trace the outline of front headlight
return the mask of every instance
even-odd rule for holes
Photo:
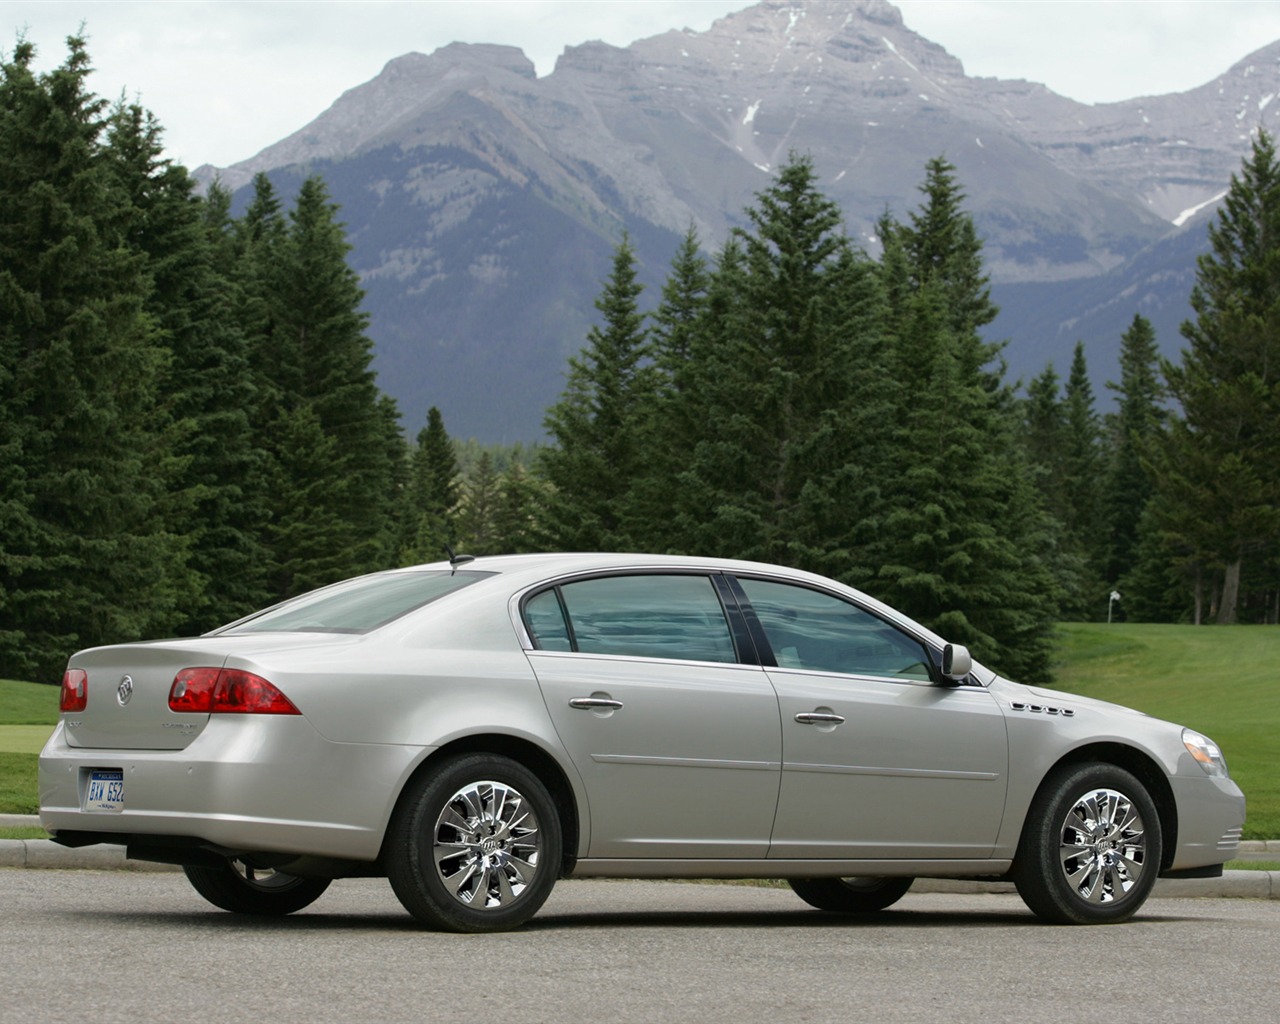
[[[1187,750],[1205,772],[1211,777],[1227,777],[1229,773],[1225,760],[1219,747],[1212,741],[1203,735],[1189,729],[1183,729],[1182,738]]]

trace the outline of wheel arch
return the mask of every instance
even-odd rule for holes
[[[1109,764],[1129,772],[1143,785],[1155,806],[1159,816],[1162,840],[1161,871],[1171,866],[1177,847],[1178,817],[1175,797],[1167,776],[1156,761],[1149,755],[1138,749],[1121,743],[1109,742],[1098,742],[1079,747],[1067,753],[1051,766],[1042,778],[1031,803],[1038,798],[1051,777],[1065,765],[1092,763]],[[1028,827],[1028,819],[1023,819],[1022,832]]]
[[[553,757],[536,744],[522,738],[500,733],[486,733],[457,738],[432,752],[406,779],[398,795],[389,821],[394,821],[401,805],[418,780],[452,758],[467,754],[494,754],[507,757],[533,772],[546,787],[556,808],[563,838],[560,877],[566,877],[576,864],[580,830],[580,823],[577,805],[570,782],[560,766]],[[384,859],[387,834],[384,834],[380,862]]]

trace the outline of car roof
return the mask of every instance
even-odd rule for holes
[[[778,574],[824,583],[833,582],[821,576],[780,565],[747,560],[666,554],[613,552],[565,552],[482,556],[455,564],[446,560],[412,567],[407,570],[451,570],[481,571],[511,575],[554,575],[601,570],[672,568],[677,569],[700,569],[733,573]]]

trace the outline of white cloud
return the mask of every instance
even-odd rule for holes
[[[1280,38],[1280,4],[1269,0],[978,0],[896,0],[908,27],[943,46],[962,60],[968,75],[1026,79],[1046,84],[1056,92],[1089,104],[1190,90],[1211,80],[1251,53]]]

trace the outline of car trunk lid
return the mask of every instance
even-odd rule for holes
[[[87,700],[83,710],[63,713],[68,745],[88,749],[153,750],[182,750],[206,728],[209,713],[178,713],[169,708],[169,694],[178,671],[196,667],[222,668],[233,655],[240,663],[265,653],[350,643],[352,636],[262,634],[241,636],[203,637],[96,648],[75,654],[68,666],[87,673]]]

